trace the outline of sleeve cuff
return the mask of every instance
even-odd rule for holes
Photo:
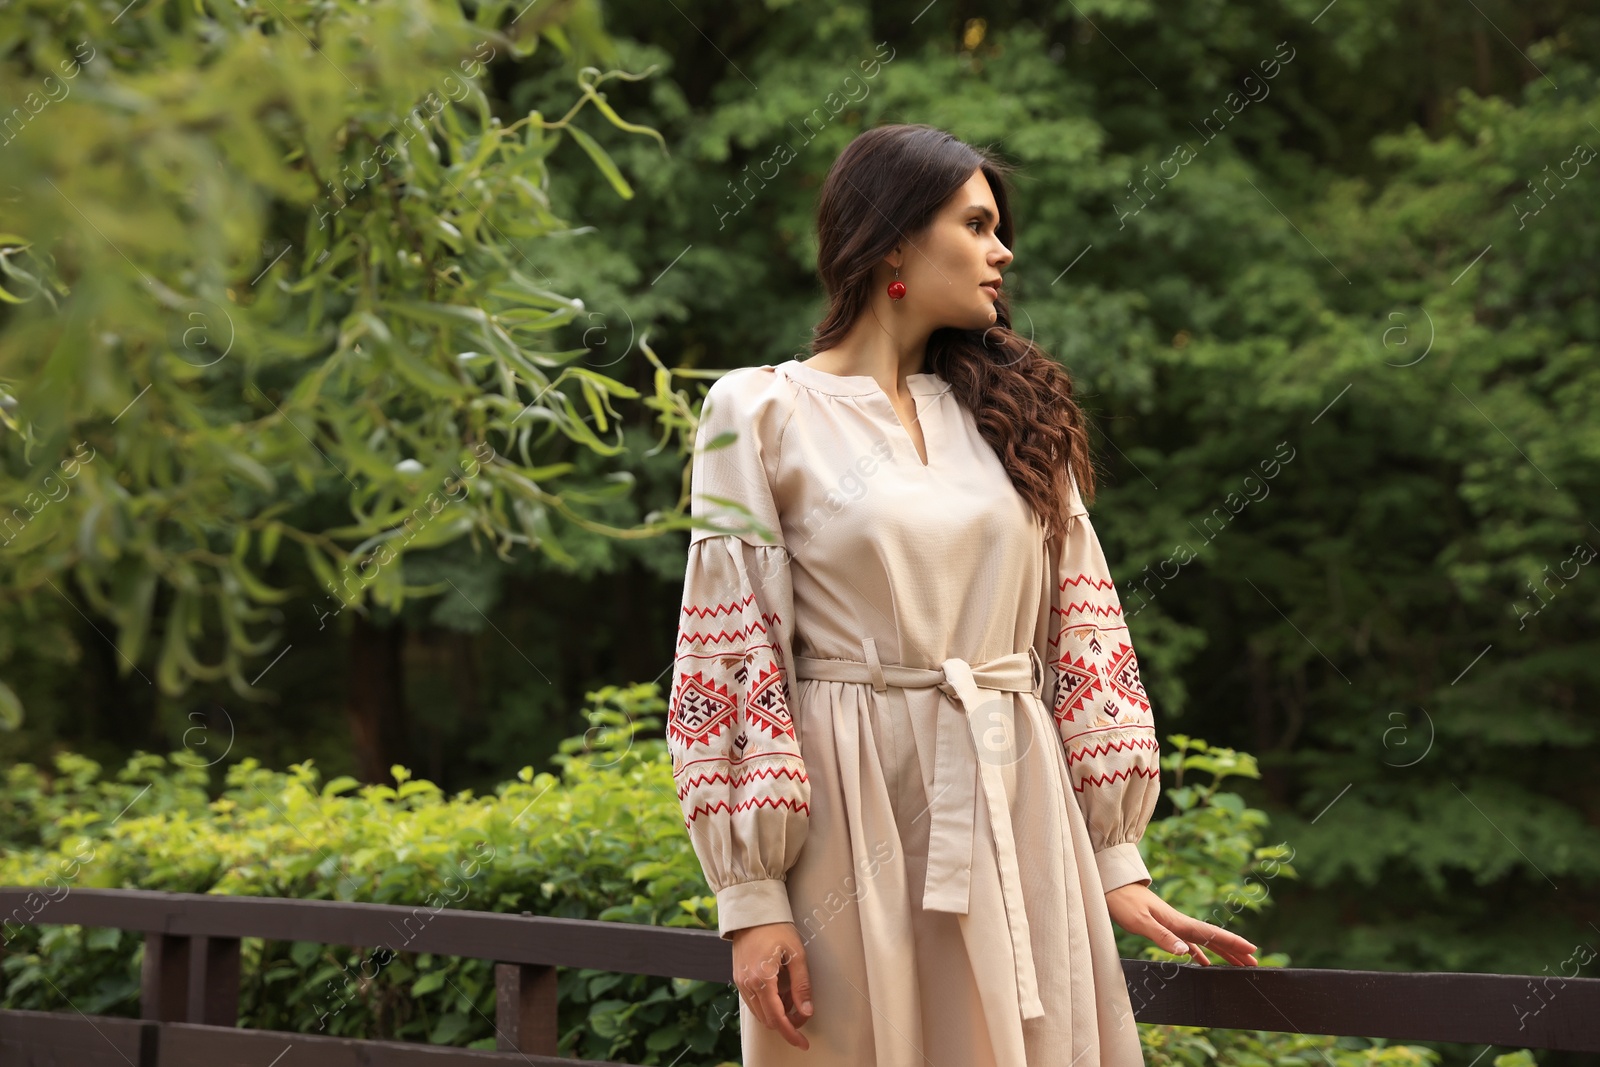
[[[717,893],[719,934],[723,939],[731,941],[733,932],[747,927],[782,922],[793,922],[785,879],[757,879],[725,886]]]
[[[1129,842],[1106,847],[1095,854],[1104,893],[1132,883],[1150,884],[1152,879],[1135,843]]]

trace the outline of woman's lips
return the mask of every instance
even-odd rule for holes
[[[991,300],[997,300],[999,293],[993,286],[985,285],[980,285],[979,288],[989,294]]]

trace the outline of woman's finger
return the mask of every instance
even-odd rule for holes
[[[758,1022],[764,1027],[771,1028],[771,1024],[768,1020],[764,1002],[759,990],[760,980],[756,979],[740,986],[741,995]]]
[[[1216,952],[1231,964],[1238,966],[1256,966],[1253,954],[1257,947],[1239,935],[1181,912],[1164,902],[1160,902],[1159,909],[1152,907],[1153,912],[1158,911],[1163,921],[1172,929],[1177,931],[1191,943],[1205,946]]]
[[[803,946],[795,951],[788,964],[787,974],[791,1001],[793,1005],[793,1017],[797,1028],[803,1026],[813,1016],[812,993],[808,965]]]
[[[1165,926],[1151,914],[1139,924],[1140,928],[1132,931],[1147,938],[1164,950],[1177,955],[1191,954],[1191,948],[1184,940]]]
[[[775,1017],[782,1015],[781,1004],[776,1014],[773,1010],[774,1001],[780,1000],[777,979],[782,970],[778,961],[781,957],[781,950],[775,947],[749,966],[739,984],[754,1015],[763,1026],[770,1029],[776,1029]]]
[[[776,982],[767,982],[761,994],[767,1026],[777,1031],[791,1044],[802,1049],[809,1049],[809,1041],[800,1034],[791,1021],[784,1007]]]
[[[768,1029],[773,1029],[773,1013],[771,1013],[771,1004],[766,997],[766,990],[773,989],[773,983],[767,979],[756,979],[746,986],[746,999],[750,1004],[750,1011],[755,1014],[755,1020]]]
[[[777,1032],[792,1045],[804,1050],[809,1048],[809,1041],[798,1032],[784,1003],[784,986],[793,984],[792,960],[800,953],[780,942],[774,946],[767,958],[763,960],[755,994],[759,1007],[759,1015],[764,1026]]]
[[[1164,909],[1165,913],[1159,919],[1153,906],[1145,921],[1149,927],[1149,932],[1142,930],[1138,931],[1153,941],[1164,950],[1179,955],[1188,955],[1196,963],[1202,966],[1209,966],[1211,962],[1197,946],[1174,931],[1193,925],[1188,917],[1169,907]]]
[[[803,948],[794,933],[792,924],[763,924],[752,932],[736,932],[734,950],[735,982],[750,1013],[761,1026],[779,1033],[788,1043],[803,1050],[809,1049],[809,1041],[799,1033],[792,1020],[805,1018],[790,1011],[799,1005],[790,1003],[790,987],[799,974],[803,984],[799,991],[809,1000],[809,978],[804,976],[803,960],[799,968],[792,966],[803,954]]]
[[[1185,917],[1185,922],[1173,924],[1182,930],[1190,942],[1201,944],[1216,952],[1232,964],[1238,966],[1257,966],[1253,953],[1257,947],[1240,936],[1211,924]]]

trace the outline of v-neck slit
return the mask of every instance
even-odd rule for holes
[[[906,381],[916,412],[916,422],[923,427],[923,448],[928,456],[926,460],[892,400],[871,375],[841,375],[805,366],[800,360],[792,359],[780,365],[799,384],[828,395],[874,399],[888,407],[890,416],[916,458],[916,468],[925,471],[932,470],[932,445],[924,416],[930,411],[937,410],[935,406],[921,404],[922,397],[936,399],[950,390],[950,384],[937,374],[926,372],[906,376]]]
[[[926,470],[931,464],[931,449],[926,431],[922,434],[923,450],[918,450],[916,446],[917,442],[901,418],[892,401],[889,401],[891,412],[913,450],[913,454],[918,456],[919,465]],[[922,407],[918,400],[917,394],[913,394],[913,404],[916,411],[915,421],[920,425],[922,421]],[[885,394],[884,398],[887,402],[889,399]],[[925,452],[928,458],[922,457]]]

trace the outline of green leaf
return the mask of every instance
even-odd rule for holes
[[[160,576],[152,571],[146,570],[139,573],[125,599],[118,604],[117,646],[128,660],[138,663],[142,655],[146,638],[150,630],[154,601]]]
[[[618,194],[625,199],[632,199],[634,194],[631,187],[605,150],[589,135],[575,125],[570,125],[565,129],[590,157]]]
[[[456,1043],[470,1029],[470,1019],[463,1014],[452,1013],[442,1016],[428,1036],[428,1041],[433,1044],[447,1045]]]
[[[245,562],[235,557],[230,560],[232,574],[239,581],[251,598],[260,603],[282,603],[288,601],[293,595],[291,591],[273,588],[256,577]]]
[[[284,528],[281,522],[274,521],[267,524],[262,532],[259,547],[261,562],[265,564],[270,564],[275,554]]]
[[[270,472],[261,464],[243,453],[231,450],[224,450],[221,455],[227,465],[246,477],[256,487],[269,494],[277,492],[277,482]]]
[[[410,992],[413,997],[420,997],[438,990],[444,987],[446,979],[446,973],[442,970],[434,970],[424,974],[412,984]]]
[[[20,727],[24,719],[24,712],[23,705],[13,689],[4,681],[0,679],[0,730],[7,731],[14,731]]]

